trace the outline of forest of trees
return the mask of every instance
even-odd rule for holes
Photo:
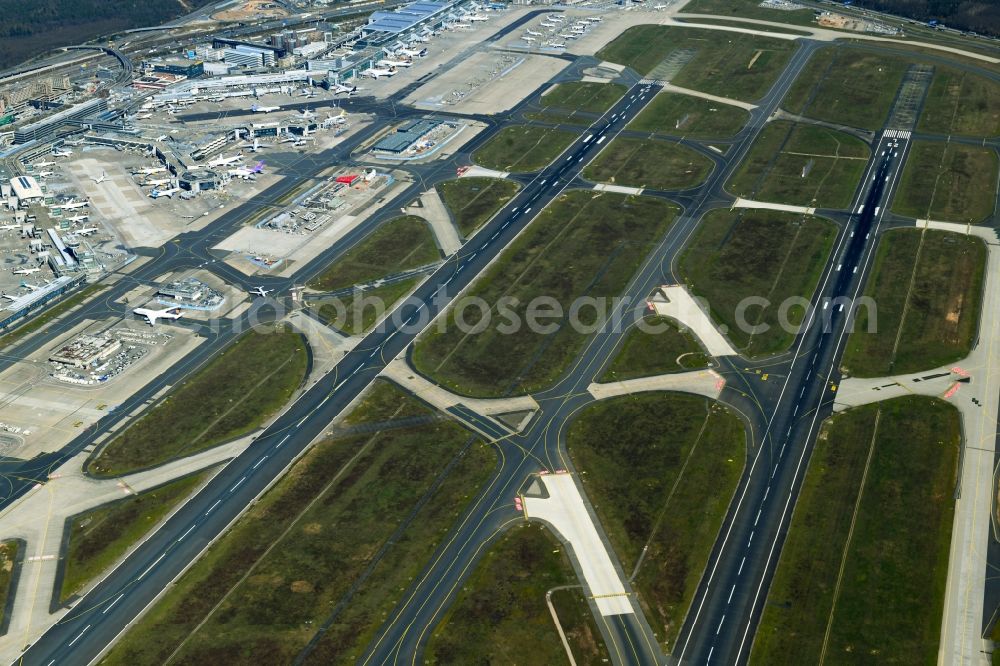
[[[130,28],[155,25],[186,14],[206,4],[211,0],[0,0],[0,36],[3,46],[0,50],[0,68],[6,68],[56,47],[81,43],[99,36]]]
[[[996,0],[855,0],[854,4],[866,8],[924,21],[935,19],[952,28],[996,36],[1000,34],[1000,3]]]

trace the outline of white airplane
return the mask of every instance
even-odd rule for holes
[[[220,156],[208,162],[207,165],[209,167],[228,166],[237,162],[242,158],[242,152],[237,152],[234,156],[228,157]]]
[[[458,29],[470,29],[474,26],[470,23],[461,22],[457,22],[453,24],[453,28]]]
[[[274,292],[273,288],[272,290],[263,289],[265,288],[259,286],[250,291],[251,294],[259,295],[258,296],[266,298],[268,293]]]
[[[565,17],[556,15],[552,15],[545,19],[554,22],[561,23],[565,21]]]
[[[56,165],[58,163],[55,161],[42,161],[34,164],[33,166],[36,168],[43,168]]]
[[[396,52],[398,53],[411,58],[418,57],[424,57],[427,53],[427,49],[423,48],[419,50],[414,50],[405,48],[401,48]]]
[[[163,179],[148,179],[141,183],[142,186],[151,186],[155,187],[169,184],[171,179],[169,178],[165,178]]]
[[[412,66],[412,63],[408,61],[404,61],[388,60],[384,59],[377,62],[376,64],[381,67],[386,67],[391,69],[397,67],[408,67]]]
[[[155,199],[166,196],[164,197],[172,198],[173,194],[180,191],[180,187],[173,187],[169,188],[163,189],[154,188],[149,194],[150,197]]]
[[[73,151],[70,149],[65,149],[53,148],[52,155],[56,157],[67,157],[72,155]]]
[[[252,167],[240,167],[228,171],[229,176],[238,177],[244,179],[249,179],[262,172],[265,165],[264,161],[260,161]]]
[[[557,23],[549,23],[545,21],[544,21],[539,24],[543,27],[550,28],[554,28],[559,26],[559,24]]]
[[[144,168],[140,168],[133,171],[133,174],[150,175],[167,171],[166,167],[146,167]]]
[[[316,113],[308,109],[302,109],[299,113],[299,118],[307,120],[316,118]]]
[[[576,39],[579,35],[563,33],[558,33],[558,37],[565,39]]]
[[[281,106],[263,106],[255,104],[250,108],[253,113],[271,113],[269,112],[280,110]]]
[[[83,228],[75,231],[74,233],[81,236],[88,236],[93,234],[97,232],[99,228],[93,227],[89,227],[87,228]]]
[[[152,114],[148,113],[140,113],[142,114],[137,114],[135,117],[136,120],[143,120],[148,119],[152,117]]]
[[[64,210],[71,210],[87,206],[89,206],[89,202],[87,200],[79,201],[79,202],[74,199],[71,199],[67,202],[55,205],[54,207],[58,207]]]
[[[53,171],[43,171],[38,173],[37,172],[37,177],[45,179],[46,178],[50,177],[56,173]]]
[[[345,93],[349,96],[358,90],[357,86],[349,86],[337,83],[338,84],[334,84],[334,88],[333,90],[334,94],[340,94]]]
[[[534,31],[530,29],[526,29],[526,34],[537,37],[542,35],[542,33]]]
[[[89,214],[79,214],[66,218],[68,222],[74,223],[86,220],[89,218]]]
[[[522,36],[521,40],[527,43],[532,43],[536,41],[535,37]]]
[[[377,80],[381,77],[385,76],[390,77],[396,73],[391,70],[374,68],[369,68],[362,73],[362,75],[370,77]]]
[[[106,172],[102,171],[102,172],[101,176],[96,178],[92,177],[91,176],[91,180],[97,184],[103,183],[106,179]]]
[[[548,46],[554,48],[560,49],[564,49],[566,48],[566,44],[562,42],[556,42],[552,41],[547,43]]]
[[[12,270],[12,274],[17,275],[26,275],[34,273],[41,271],[41,267],[35,267],[31,268],[18,269],[13,271]]]
[[[488,21],[490,19],[486,16],[481,14],[473,14],[466,17],[467,21],[478,22]]]
[[[266,147],[261,145],[258,138],[254,138],[252,145],[249,146],[249,150],[254,153],[258,152]]]
[[[169,308],[160,310],[156,310],[145,308],[135,308],[132,313],[145,317],[148,322],[151,326],[155,326],[157,319],[168,319],[175,320],[181,318],[181,312],[180,308]]]

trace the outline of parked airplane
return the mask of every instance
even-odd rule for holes
[[[480,14],[473,14],[466,17],[467,21],[478,22],[488,21],[488,17],[484,15]]]
[[[149,197],[156,199],[162,197],[172,198],[173,194],[180,191],[180,187],[169,187],[171,188],[161,189],[155,188],[150,192]]]
[[[530,29],[526,29],[526,34],[533,36],[540,36],[543,34],[542,33],[534,31]]]
[[[39,177],[44,179],[50,177],[56,173],[53,171],[43,171],[36,174]]]
[[[314,111],[307,109],[302,109],[299,113],[299,117],[306,120],[313,119],[317,116]]]
[[[170,319],[175,320],[181,317],[181,308],[169,308],[160,310],[156,310],[145,308],[135,308],[132,313],[145,317],[148,322],[151,326],[155,326],[157,319]]]
[[[58,163],[55,161],[42,161],[34,164],[33,166],[36,168],[43,168],[56,165]]]
[[[280,110],[281,106],[263,106],[255,104],[250,108],[253,113],[271,113],[269,112]]]
[[[171,180],[170,178],[165,178],[163,179],[148,179],[143,182],[141,186],[153,186],[153,187],[170,184]]]
[[[266,298],[268,293],[270,293],[275,290],[268,290],[259,286],[250,291],[251,294],[259,295],[258,296]]]
[[[228,157],[220,156],[208,162],[207,165],[209,167],[228,166],[237,162],[242,158],[242,152],[237,152],[234,156]]]
[[[521,40],[528,43],[532,43],[536,41],[535,37],[522,36]]]
[[[349,96],[358,90],[357,86],[349,86],[337,83],[334,86],[333,92],[336,94],[340,94],[345,93]]]
[[[41,271],[41,267],[35,267],[31,268],[18,269],[13,271],[12,270],[12,274],[17,275],[26,275],[34,273]]]
[[[136,120],[143,120],[148,119],[152,117],[152,114],[148,113],[140,113],[142,114],[137,114],[135,117]]]
[[[408,61],[400,61],[383,59],[377,62],[376,64],[381,67],[386,67],[390,69],[397,67],[408,67],[412,66],[412,63]]]
[[[552,15],[547,18],[547,20],[554,22],[561,23],[565,21],[565,17],[556,15]]]
[[[559,26],[559,24],[557,23],[549,23],[544,21],[539,24],[543,27],[550,28],[554,28]]]
[[[150,175],[167,171],[166,167],[146,167],[144,168],[140,168],[133,171],[133,174]]]
[[[66,210],[70,210],[83,207],[85,206],[89,206],[89,202],[86,200],[81,201],[77,201],[75,199],[71,199],[67,202],[56,204],[52,207],[57,207]]]
[[[103,183],[106,179],[106,172],[102,171],[102,172],[101,176],[96,178],[92,177],[91,176],[91,180],[97,184]]]
[[[73,223],[83,221],[89,219],[89,214],[79,214],[66,218],[67,221]]]
[[[262,172],[265,165],[264,161],[260,161],[252,167],[239,167],[228,171],[230,176],[237,177],[244,179],[248,179]]]
[[[546,44],[550,47],[560,49],[564,49],[566,48],[566,44],[562,42],[556,42],[552,41],[554,42],[549,42]]]
[[[62,149],[54,148],[52,151],[52,155],[56,157],[67,157],[72,155],[73,151],[69,149]]]
[[[81,236],[88,236],[93,234],[97,232],[99,228],[93,227],[86,227],[88,228],[83,228],[75,231],[74,233]]]
[[[376,80],[384,76],[391,77],[396,73],[394,71],[386,69],[370,68],[362,72],[362,75],[370,77]]]

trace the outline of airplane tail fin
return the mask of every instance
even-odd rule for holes
[[[253,172],[258,173],[262,172],[265,165],[264,161],[260,161],[253,167]]]

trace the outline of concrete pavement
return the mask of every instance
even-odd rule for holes
[[[717,399],[725,385],[725,380],[713,370],[699,370],[682,373],[669,374],[603,383],[591,383],[587,388],[588,393],[597,400],[642,392],[657,391],[674,391],[691,393]]]
[[[458,231],[449,213],[435,188],[432,188],[420,194],[419,205],[406,206],[404,213],[421,217],[428,222],[435,237],[436,242],[441,251],[447,256],[452,255],[460,249],[462,244]]]
[[[737,198],[731,208],[743,208],[766,209],[814,215],[817,210],[813,207],[808,207],[759,201]]]
[[[675,319],[690,330],[700,341],[710,355],[715,357],[734,356],[736,352],[726,338],[721,334],[705,311],[690,294],[685,285],[666,285],[659,288],[652,300],[652,306],[658,315]]]

